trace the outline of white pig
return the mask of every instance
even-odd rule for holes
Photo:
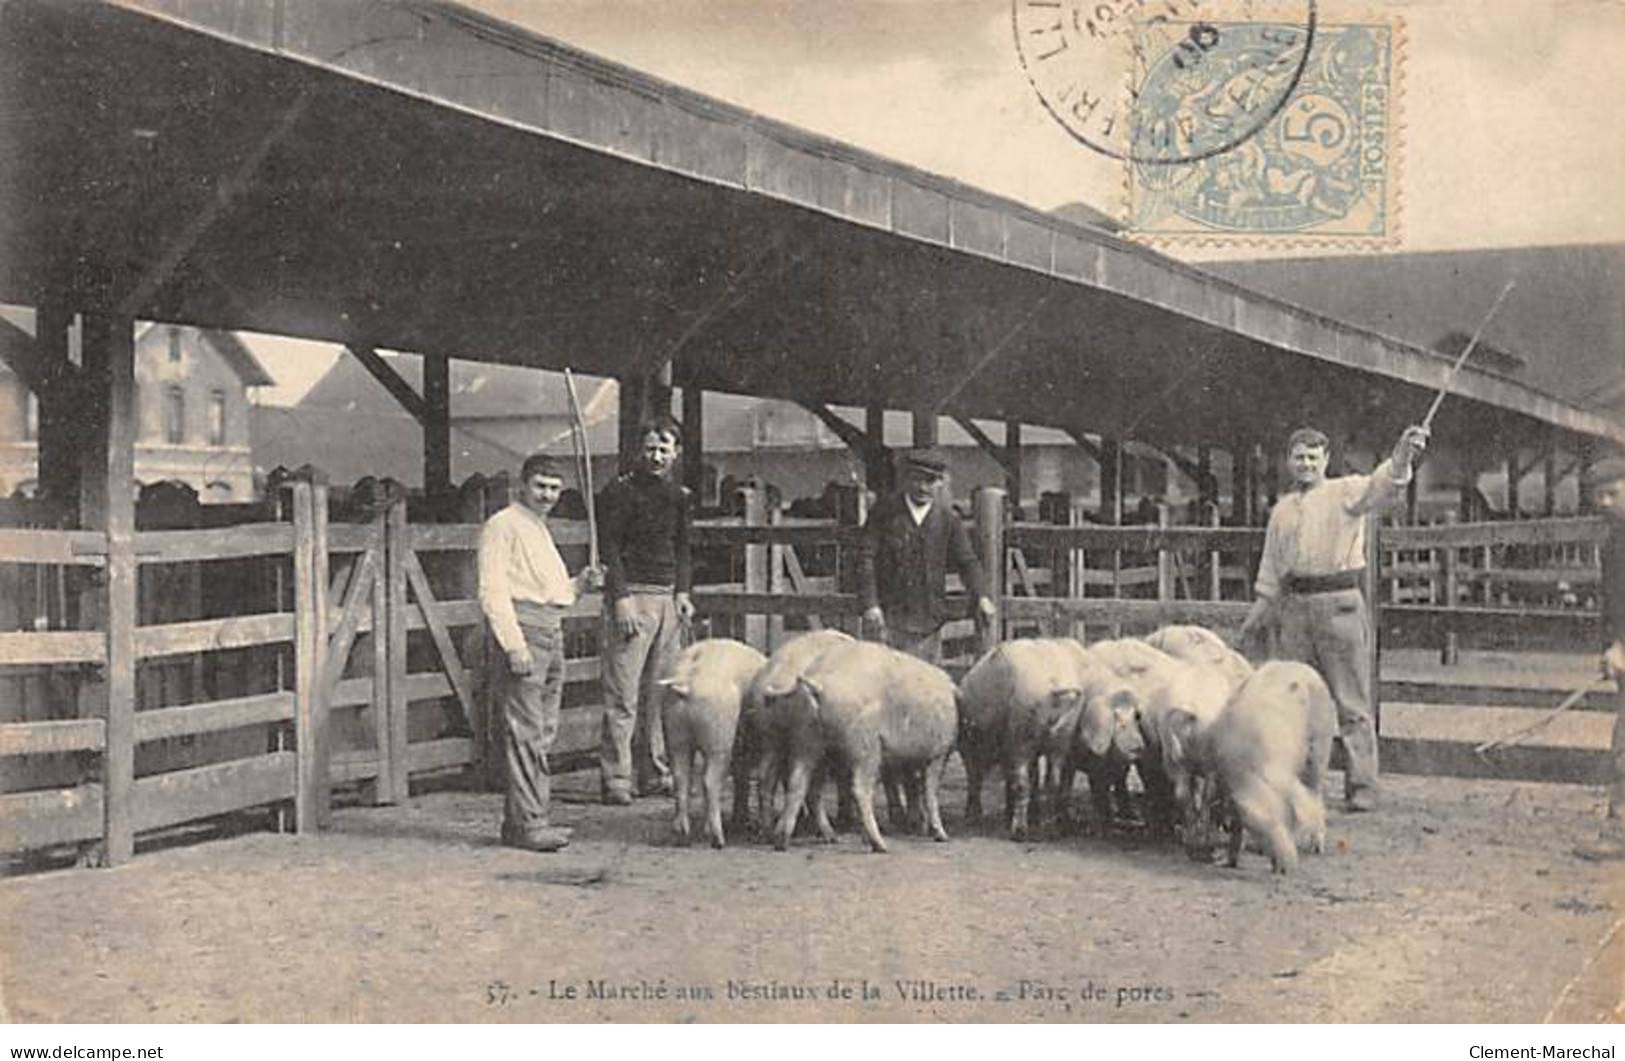
[[[1161,628],[1144,638],[1146,643],[1170,655],[1188,662],[1214,666],[1226,674],[1233,690],[1240,687],[1252,673],[1254,668],[1247,658],[1230,646],[1220,635],[1204,627],[1193,625],[1169,625]]]
[[[824,754],[833,753],[850,770],[850,790],[866,838],[873,852],[888,850],[874,817],[872,792],[883,768],[892,768],[903,777],[920,770],[921,827],[940,842],[949,839],[941,821],[938,794],[942,772],[954,744],[958,719],[954,682],[940,668],[874,642],[858,642],[835,646],[818,657],[798,679],[798,692],[786,700],[797,709],[791,721],[788,790],[775,841],[779,850],[787,849],[803,800],[815,805],[821,801],[813,785]]]
[[[752,681],[767,661],[761,653],[747,645],[724,638],[697,642],[680,653],[671,677],[661,682],[666,687],[662,719],[672,771],[675,802],[675,831],[684,844],[690,837],[689,803],[695,754],[703,757],[703,783],[707,829],[713,846],[720,849],[725,845],[721,808],[724,780],[733,756],[742,705]]]
[[[1274,661],[1263,664],[1229,701],[1216,720],[1199,730],[1181,719],[1172,723],[1188,746],[1198,779],[1187,814],[1187,844],[1194,848],[1193,855],[1207,855],[1205,801],[1216,798],[1227,800],[1239,825],[1230,832],[1229,866],[1237,866],[1244,830],[1252,834],[1270,856],[1274,873],[1285,873],[1295,866],[1300,841],[1317,853],[1325,850],[1326,819],[1321,790],[1337,725],[1334,702],[1324,680],[1312,667],[1298,662]]]

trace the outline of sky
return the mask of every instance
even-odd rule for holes
[[[1010,0],[466,0],[467,5],[535,32],[774,118],[1047,210],[1076,201],[1116,214],[1122,201],[1124,165],[1085,149],[1048,115],[1021,69],[1014,41]],[[1625,112],[1625,83],[1612,58],[1625,52],[1625,3],[1618,0],[1378,0],[1349,9],[1320,0],[1322,22],[1378,11],[1398,19],[1403,29],[1400,167],[1403,251],[1426,251],[1625,242],[1625,141],[1619,116]],[[263,400],[291,401],[330,363],[305,344],[253,343],[281,385]],[[1305,252],[1174,246],[1162,250],[1191,261]]]

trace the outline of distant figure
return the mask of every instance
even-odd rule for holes
[[[1314,665],[1326,681],[1335,699],[1348,765],[1345,776],[1345,803],[1350,811],[1372,811],[1377,805],[1378,752],[1371,702],[1367,605],[1363,594],[1366,514],[1386,508],[1400,500],[1429,437],[1425,427],[1407,427],[1391,453],[1371,474],[1326,478],[1330,442],[1324,433],[1307,427],[1294,432],[1288,440],[1288,463],[1295,485],[1271,510],[1255,588],[1256,599],[1241,629],[1242,648],[1267,640],[1267,628],[1275,626],[1282,657]]]
[[[941,628],[947,620],[946,575],[950,567],[960,573],[966,589],[976,602],[978,623],[986,623],[996,614],[993,603],[986,595],[983,571],[964,525],[942,495],[948,478],[946,461],[938,450],[930,448],[908,452],[902,467],[902,490],[876,503],[865,524],[860,544],[858,568],[859,589],[865,608],[863,618],[869,630],[890,646],[935,664],[941,657]]]
[[[523,462],[514,501],[485,521],[478,549],[478,597],[491,631],[507,657],[501,692],[508,785],[500,840],[504,845],[546,853],[567,846],[571,832],[550,822],[550,776],[547,754],[557,734],[564,681],[564,643],[561,618],[584,589],[596,589],[602,582],[602,571],[590,567],[571,579],[545,521],[563,490],[563,477],[551,457],[534,453]]]
[[[1625,860],[1625,457],[1611,457],[1593,464],[1588,477],[1596,509],[1607,520],[1608,536],[1602,547],[1602,611],[1604,640],[1607,646],[1602,657],[1602,672],[1616,682],[1615,713],[1611,747],[1611,772],[1605,820],[1597,838],[1577,847],[1574,854],[1593,861]]]

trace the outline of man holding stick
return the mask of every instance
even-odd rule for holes
[[[570,830],[550,823],[550,778],[547,754],[557,734],[564,679],[563,615],[583,591],[599,588],[603,572],[591,565],[571,579],[545,521],[564,488],[563,475],[552,458],[537,452],[523,462],[516,499],[484,523],[478,547],[478,595],[487,623],[506,656],[506,670],[499,699],[503,712],[507,786],[501,841],[504,845],[542,852],[558,851],[569,843]]]
[[[1426,426],[1406,428],[1390,455],[1369,474],[1326,478],[1330,442],[1322,432],[1307,427],[1294,432],[1288,440],[1288,466],[1296,488],[1280,499],[1271,512],[1255,588],[1256,599],[1242,627],[1240,643],[1244,649],[1267,637],[1268,627],[1275,626],[1282,657],[1312,664],[1324,677],[1336,703],[1340,732],[1348,763],[1345,778],[1345,802],[1349,811],[1373,811],[1377,802],[1378,750],[1371,705],[1367,604],[1363,595],[1366,517],[1399,501],[1430,436]]]
[[[1613,456],[1595,463],[1587,476],[1597,510],[1606,518],[1609,534],[1602,547],[1602,591],[1605,650],[1602,659],[1603,674],[1616,682],[1615,705],[1616,716],[1612,734],[1610,758],[1610,780],[1605,821],[1598,837],[1575,848],[1575,855],[1593,861],[1613,861],[1625,859],[1625,456]]]
[[[686,489],[668,479],[681,447],[681,432],[676,422],[666,416],[643,427],[638,465],[609,484],[597,502],[598,531],[605,571],[605,610],[601,652],[605,698],[600,753],[601,786],[604,803],[626,806],[632,802],[634,774],[639,795],[669,794],[672,783],[660,714],[659,681],[670,675],[693,613],[689,538],[690,508]]]

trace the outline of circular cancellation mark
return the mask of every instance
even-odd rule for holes
[[[1050,115],[1077,140],[1101,154],[1147,166],[1184,164],[1227,152],[1258,132],[1284,107],[1303,74],[1311,52],[1316,26],[1316,0],[1292,0],[1264,5],[1250,0],[1012,0],[1015,45],[1027,76]]]

